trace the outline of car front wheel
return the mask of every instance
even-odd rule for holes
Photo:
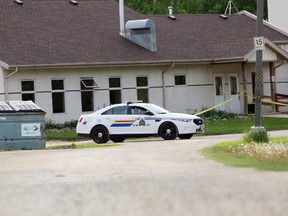
[[[102,126],[97,126],[92,130],[91,134],[91,137],[95,143],[101,144],[99,143],[104,143],[108,142],[109,138],[109,132],[106,127]]]
[[[172,123],[170,122],[166,122],[168,123],[163,123],[160,127],[159,131],[159,135],[165,140],[172,140],[176,139],[177,135],[178,135],[178,131],[176,126]]]

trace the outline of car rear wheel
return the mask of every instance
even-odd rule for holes
[[[97,126],[92,130],[91,134],[91,137],[95,143],[101,144],[99,143],[104,143],[108,142],[109,138],[109,132],[106,127],[102,126]]]
[[[115,143],[119,143],[124,141],[126,139],[124,138],[118,137],[114,138],[116,137],[112,138],[111,137],[111,141],[113,141]]]
[[[189,139],[194,135],[192,134],[180,134],[177,136],[181,139]]]
[[[176,126],[172,123],[170,122],[166,122],[168,123],[163,123],[160,128],[159,131],[159,135],[165,140],[172,140],[176,139],[177,135],[178,135],[178,131]]]

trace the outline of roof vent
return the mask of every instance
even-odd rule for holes
[[[69,0],[69,2],[73,5],[78,5],[78,1],[76,0]]]
[[[173,7],[171,6],[168,7],[169,13],[168,18],[173,19],[171,20],[176,20],[176,18],[173,14]]]
[[[23,5],[23,1],[21,0],[14,0],[15,3],[19,5]]]
[[[125,33],[124,37],[137,44],[153,52],[157,52],[156,39],[156,29],[154,21],[149,19],[143,19],[141,20],[131,20],[126,22],[125,29]]]
[[[224,20],[227,20],[229,18],[227,16],[223,14],[223,15],[218,16]]]

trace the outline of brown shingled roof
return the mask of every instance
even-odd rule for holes
[[[24,5],[18,5],[12,0],[1,0],[0,27],[0,60],[10,65],[14,65],[87,64],[104,64],[133,62],[138,63],[145,62],[186,61],[190,62],[219,59],[241,58],[253,49],[253,38],[256,34],[256,20],[243,14],[229,16],[227,20],[222,19],[217,15],[200,14],[190,15],[175,15],[177,20],[168,19],[166,15],[152,16],[139,14],[129,8],[125,8],[125,21],[146,18],[155,20],[157,35],[157,52],[151,52],[131,42],[119,35],[119,14],[118,3],[114,0],[80,0],[77,6],[70,4],[68,0],[24,0]],[[288,36],[265,26],[264,35],[272,41],[288,41]]]

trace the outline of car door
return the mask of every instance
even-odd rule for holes
[[[154,115],[148,111],[150,110],[148,110],[139,106],[131,106],[128,108],[128,112],[131,117],[134,121],[130,129],[130,133],[133,134],[155,134],[155,121],[151,121],[151,115]]]
[[[134,121],[129,114],[128,116],[127,113],[127,106],[123,105],[124,106],[119,106],[112,108],[108,110],[102,114],[102,121],[109,131],[110,134],[129,134],[130,132],[130,128]]]

